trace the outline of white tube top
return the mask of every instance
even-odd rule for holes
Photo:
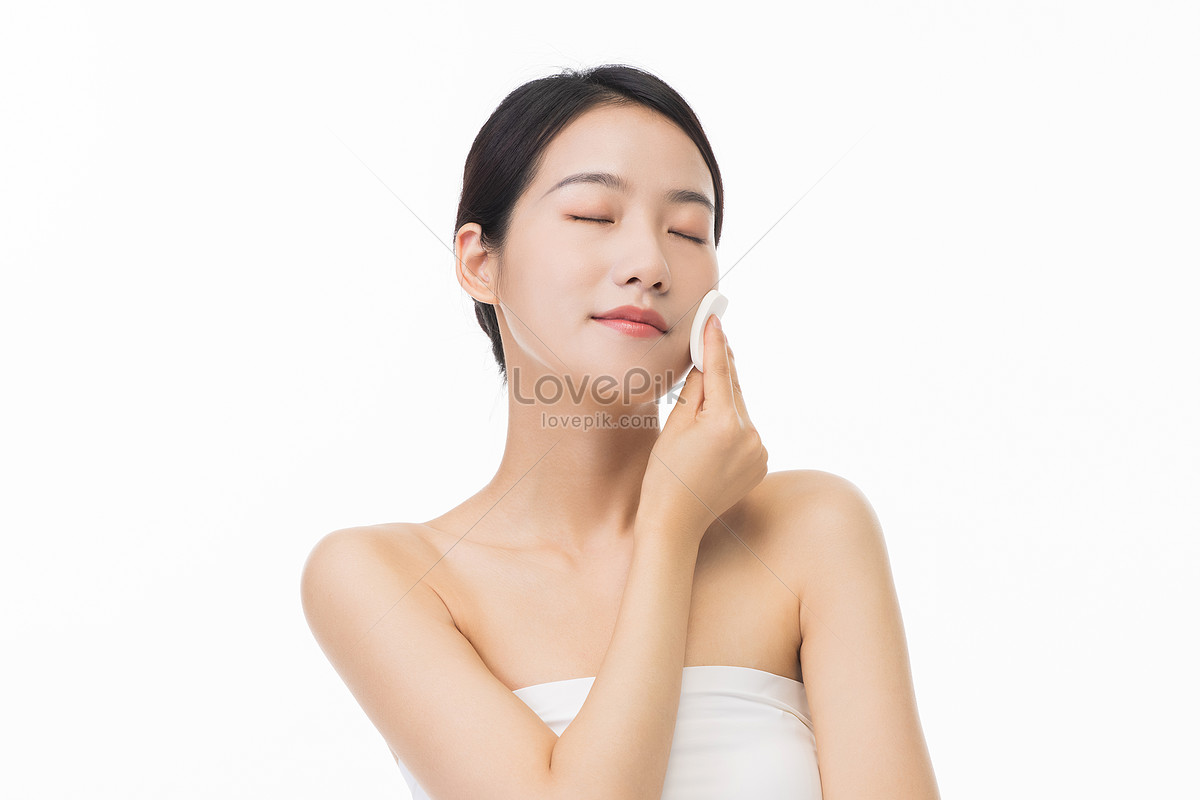
[[[726,800],[743,797],[759,800],[818,800],[822,797],[813,728],[804,684],[793,679],[753,668],[718,665],[699,665],[683,667],[680,701],[662,796],[663,800]],[[533,685],[513,691],[559,736],[582,708],[595,677],[586,677]],[[431,800],[400,760],[396,762],[415,800]]]

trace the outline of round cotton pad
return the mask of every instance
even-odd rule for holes
[[[692,361],[698,370],[703,371],[703,357],[704,347],[703,334],[709,316],[715,315],[720,319],[728,306],[728,299],[715,289],[708,292],[700,302],[692,326],[690,336],[690,350]]]

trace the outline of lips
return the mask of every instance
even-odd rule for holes
[[[634,306],[626,305],[593,316],[599,320],[626,320],[652,326],[660,332],[666,332],[667,326],[665,319],[657,312],[651,309],[645,309]]]

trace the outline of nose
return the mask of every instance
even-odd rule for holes
[[[671,283],[670,271],[662,247],[649,236],[646,240],[650,244],[637,248],[635,253],[629,253],[613,271],[613,279],[616,284],[623,286],[635,281],[648,288],[652,288],[660,294],[669,290]]]
[[[649,266],[645,269],[639,270],[628,270],[621,273],[624,277],[617,276],[616,282],[621,285],[637,282],[653,289],[660,294],[665,293],[669,287],[670,279],[664,263],[654,266]]]

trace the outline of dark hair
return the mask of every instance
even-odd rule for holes
[[[464,167],[463,186],[455,224],[455,236],[464,224],[477,222],[482,230],[480,241],[487,250],[502,250],[508,233],[512,210],[537,173],[547,146],[564,127],[585,112],[597,106],[638,104],[660,113],[680,127],[695,143],[710,170],[715,194],[714,244],[719,244],[722,226],[723,190],[719,167],[699,120],[684,99],[664,81],[650,73],[628,65],[608,64],[581,70],[564,68],[560,73],[527,82],[507,95],[483,125],[470,148]],[[506,363],[495,306],[475,299],[476,318],[484,332],[489,336],[501,376],[507,382]]]

